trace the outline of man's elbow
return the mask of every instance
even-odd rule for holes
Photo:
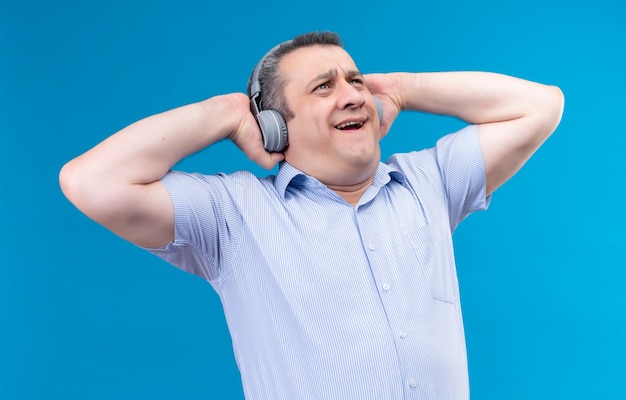
[[[542,105],[542,112],[544,115],[543,122],[546,138],[554,132],[560,123],[563,113],[565,100],[564,95],[560,88],[556,86],[547,86],[546,91],[545,100]]]
[[[101,180],[90,177],[78,158],[69,162],[63,166],[59,173],[59,181],[60,187],[64,195],[73,205],[90,218],[98,221],[102,219],[102,211],[107,209],[106,205],[107,201],[104,197],[105,192],[103,189]]]
[[[535,93],[535,97],[532,100],[532,105],[525,118],[525,125],[521,128],[517,143],[520,150],[527,154],[532,154],[551,136],[558,126],[561,120],[564,108],[564,96],[560,88],[556,86],[542,85],[541,90]]]
[[[78,182],[77,173],[76,162],[73,160],[64,165],[61,169],[59,173],[59,181],[60,187],[63,193],[68,200],[74,204],[78,195],[77,192]]]

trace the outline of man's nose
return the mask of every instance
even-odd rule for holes
[[[349,82],[345,81],[339,85],[338,108],[342,109],[354,107],[355,108],[360,108],[365,102],[365,97],[361,91]]]

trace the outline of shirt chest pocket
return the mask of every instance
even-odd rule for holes
[[[451,303],[457,302],[458,296],[458,284],[456,273],[452,241],[449,225],[446,219],[441,219],[434,223],[408,231],[407,236],[417,260],[413,277],[419,281],[414,283],[424,288],[435,299]]]

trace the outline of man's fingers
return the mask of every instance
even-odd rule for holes
[[[253,161],[262,167],[269,170],[273,168],[276,164],[284,159],[284,154],[275,152],[268,152],[262,149],[262,151],[254,155],[254,157],[250,157],[252,161]]]

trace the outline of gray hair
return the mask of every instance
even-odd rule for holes
[[[293,118],[293,113],[290,109],[283,94],[285,82],[285,78],[279,75],[279,63],[285,55],[299,48],[317,45],[331,45],[344,47],[338,34],[324,31],[325,32],[310,32],[296,36],[293,40],[282,43],[273,51],[266,55],[260,68],[258,78],[261,89],[260,100],[261,110],[266,110],[271,109],[280,112],[286,120]],[[247,88],[248,95],[251,96],[251,91],[253,72],[249,78]]]

